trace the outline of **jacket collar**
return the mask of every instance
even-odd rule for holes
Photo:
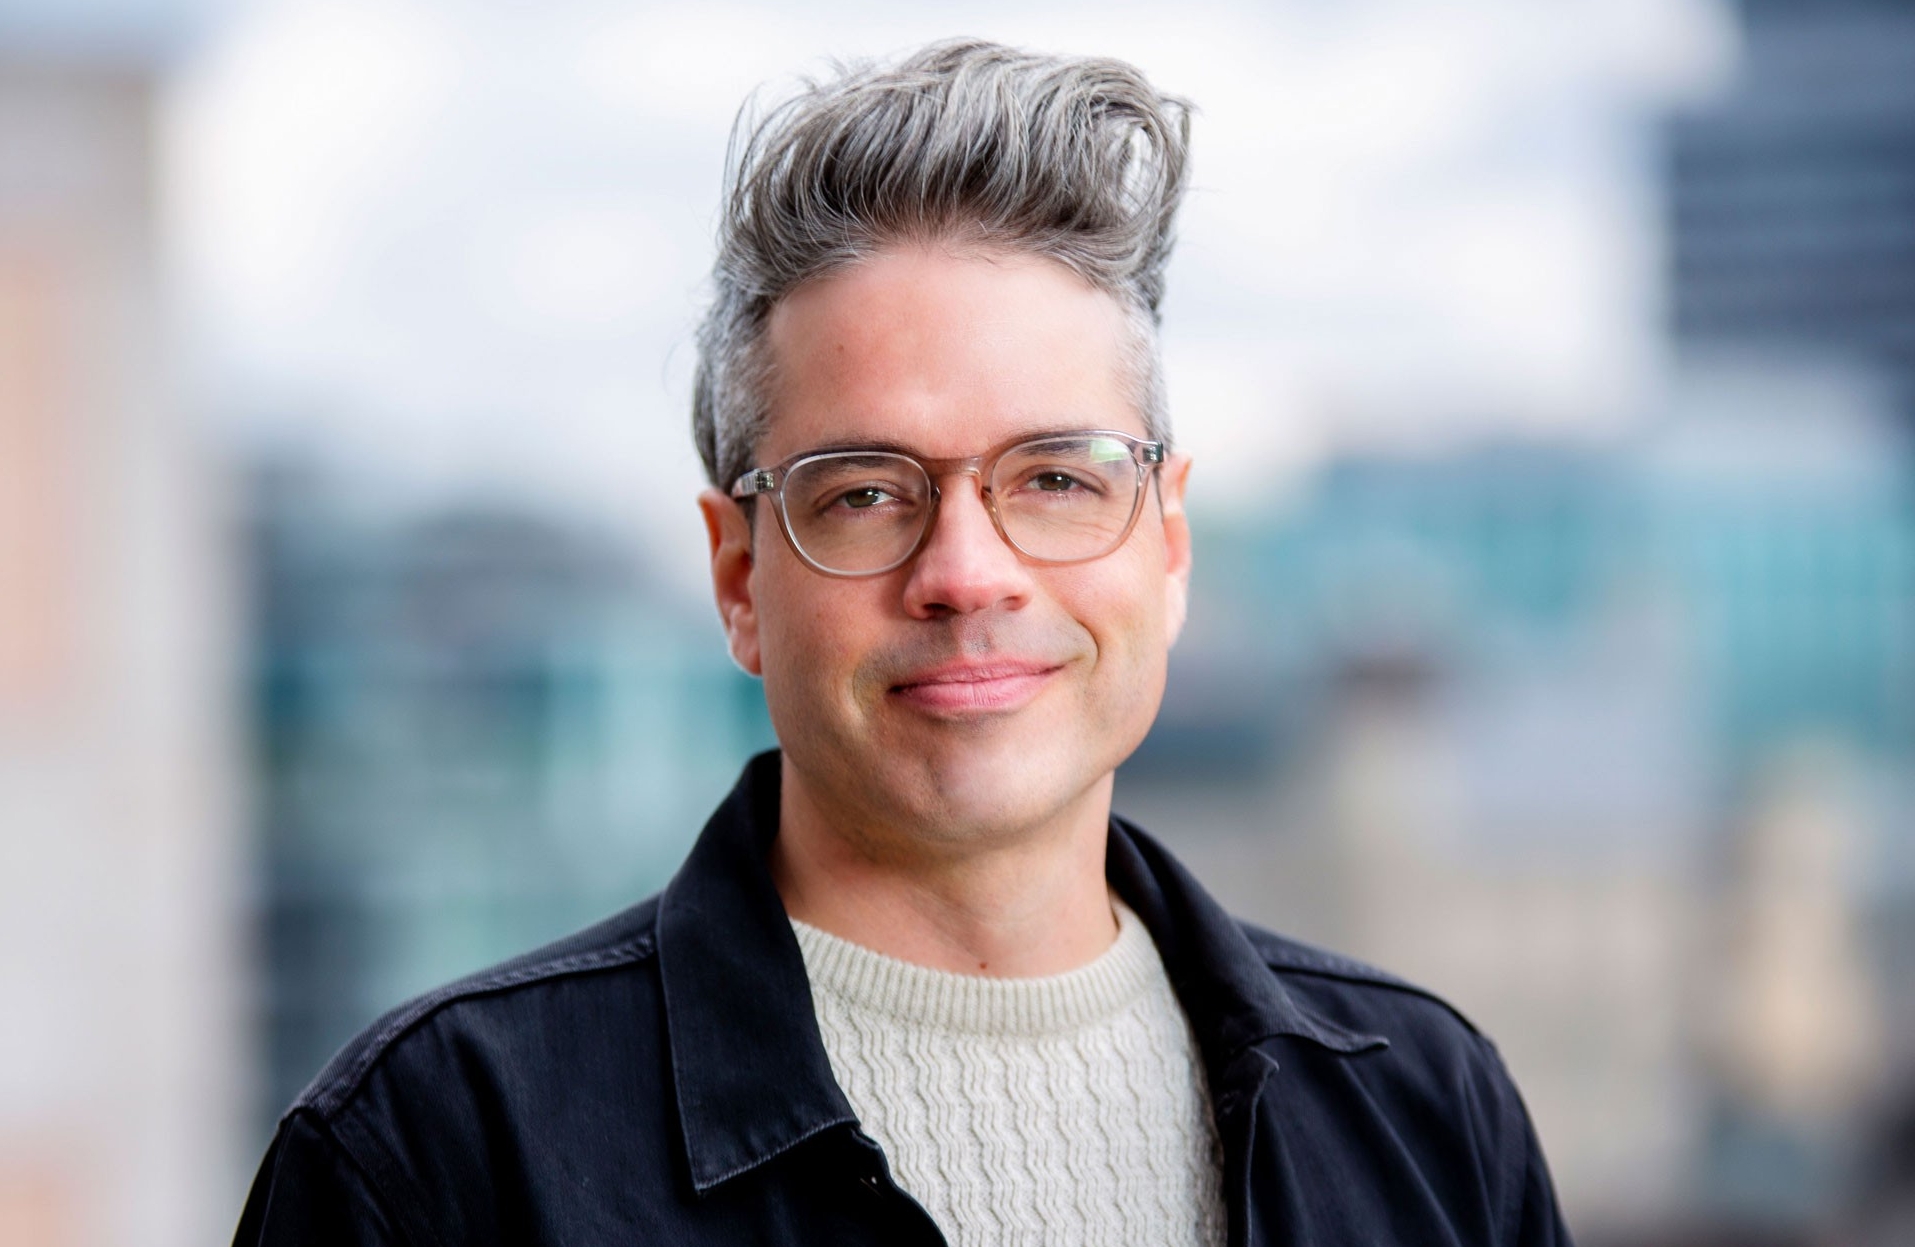
[[[677,1106],[694,1186],[701,1194],[826,1130],[858,1120],[833,1075],[814,1014],[803,959],[770,875],[767,857],[778,826],[781,757],[772,750],[751,759],[735,788],[715,812],[659,902],[657,952]],[[1117,893],[1141,918],[1152,935],[1205,1057],[1213,1087],[1244,1048],[1273,1036],[1296,1036],[1338,1053],[1362,1052],[1386,1041],[1342,1028],[1299,1007],[1235,923],[1168,852],[1135,826],[1113,817],[1107,853],[1107,877]]]
[[[1112,816],[1105,871],[1112,888],[1146,924],[1204,1055],[1214,1087],[1237,1054],[1263,1040],[1278,1037],[1300,1038],[1336,1053],[1349,1055],[1388,1045],[1384,1037],[1352,1030],[1303,1009],[1251,943],[1244,930],[1164,847],[1128,820]]]
[[[711,817],[679,871],[661,895],[657,922],[659,967],[677,1102],[694,1186],[701,1193],[830,1127],[857,1119],[833,1076],[815,1018],[802,956],[769,872],[768,855],[778,824],[781,755],[772,750],[752,758],[734,789]]]

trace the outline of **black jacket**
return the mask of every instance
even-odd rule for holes
[[[283,1118],[240,1219],[237,1244],[586,1245],[605,1244],[936,1244],[944,1241],[921,1207],[889,1179],[884,1154],[863,1132],[828,1067],[799,950],[765,863],[777,823],[779,762],[775,752],[754,759],[662,894],[562,942],[428,995],[389,1014],[341,1052]],[[1230,1244],[1532,1246],[1569,1243],[1524,1106],[1490,1043],[1437,998],[1371,969],[1232,921],[1156,841],[1114,817],[1108,847],[1108,881],[1149,928],[1203,1051],[1223,1153]]]

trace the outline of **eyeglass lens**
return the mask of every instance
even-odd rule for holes
[[[1130,444],[1114,438],[1094,435],[1036,440],[1011,448],[996,461],[988,483],[1003,532],[1018,549],[1038,560],[1071,561],[1098,557],[1114,548],[1129,527],[1142,481]],[[802,460],[788,469],[783,485],[785,516],[793,542],[814,562],[833,571],[852,573],[885,569],[907,556],[923,534],[932,510],[932,483],[921,465],[909,457],[886,452],[832,452]]]

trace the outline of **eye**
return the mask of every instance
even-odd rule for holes
[[[1073,464],[1053,462],[1024,468],[1016,476],[1014,485],[1003,492],[1008,497],[1022,495],[1034,500],[1040,498],[1053,500],[1061,505],[1067,502],[1082,502],[1106,496],[1110,491],[1110,484],[1096,472]]]
[[[877,506],[888,501],[897,501],[896,496],[877,486],[865,486],[844,492],[837,499],[838,504],[853,510],[861,510]]]

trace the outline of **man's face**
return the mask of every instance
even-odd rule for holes
[[[1144,737],[1161,702],[1168,648],[1182,624],[1190,549],[1181,506],[1188,463],[1179,456],[1160,469],[1161,502],[1150,496],[1128,541],[1105,558],[1068,566],[1034,564],[1000,539],[971,476],[945,477],[935,525],[916,556],[894,571],[861,579],[828,578],[801,563],[762,500],[750,530],[737,504],[713,490],[701,499],[713,540],[715,586],[734,658],[760,676],[791,782],[853,834],[907,837],[925,847],[1020,835],[1107,793],[1110,774]],[[895,249],[799,288],[774,308],[768,329],[775,374],[769,426],[753,460],[764,465],[808,449],[873,444],[901,447],[928,458],[973,456],[1021,434],[1092,427],[1144,434],[1131,394],[1124,316],[1116,302],[1052,260],[929,247]]]

